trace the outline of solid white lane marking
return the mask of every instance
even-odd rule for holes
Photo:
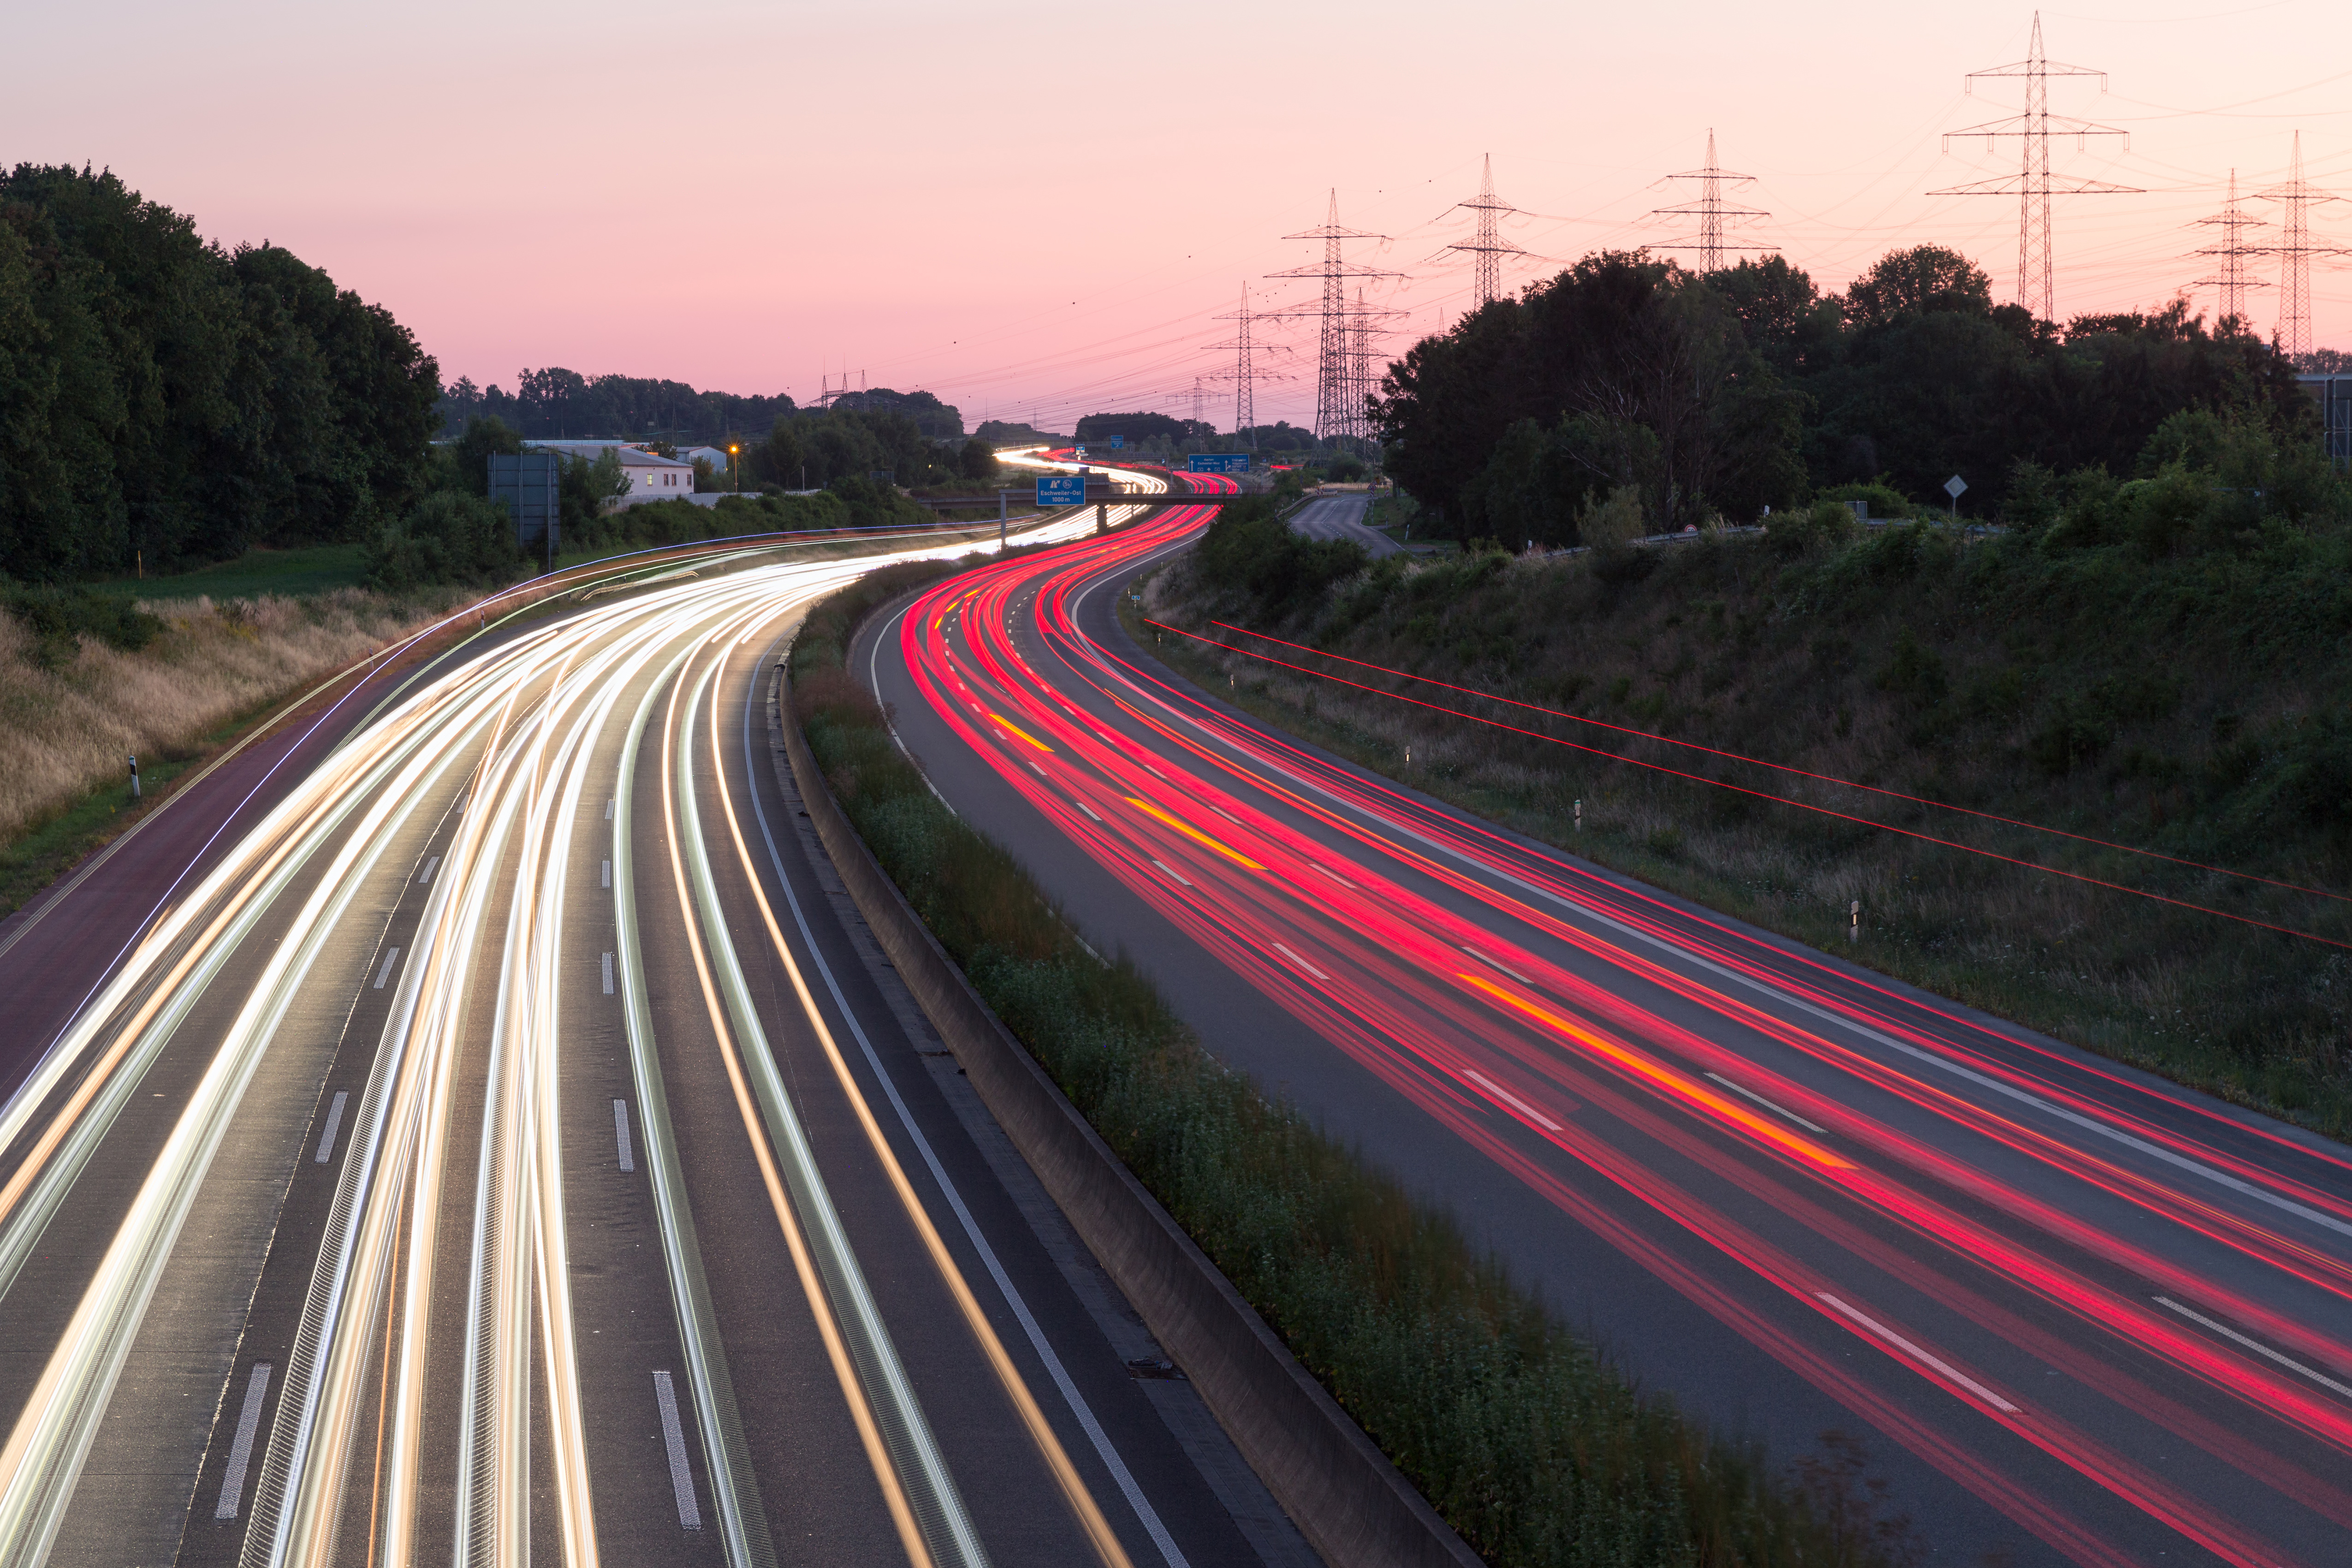
[[[1967,1389],[2005,1413],[2016,1414],[2020,1407],[1926,1350],[1832,1294],[1821,1292],[1819,1299],[1860,1326],[1906,1352],[1910,1357],[1941,1373],[1945,1378]]]
[[[1533,1106],[1479,1072],[1465,1068],[1464,1076],[1478,1085],[1492,1096],[1549,1131],[1562,1131],[1562,1124],[1538,1110]]]
[[[1709,1071],[1705,1076],[1723,1087],[1814,1132],[1827,1135],[1827,1130],[1721,1075]]]
[[[614,994],[614,954],[608,952],[602,955],[602,987],[604,994],[610,995]]]
[[[2333,1379],[2221,1323],[2167,1297],[2158,1296],[2153,1300],[2168,1309],[2235,1342],[2263,1356],[2347,1397],[2352,1397],[2352,1387]]]
[[[258,1363],[253,1367],[240,1413],[214,1516],[219,1521],[236,1518],[243,1489],[272,1369],[269,1363]]]
[[[313,1163],[326,1165],[329,1162],[349,1097],[348,1091],[337,1091],[332,1098]]]
[[[1339,876],[1319,864],[1309,861],[1310,866],[1327,878],[1351,891],[1360,891],[1356,885]]]
[[[419,884],[430,884],[440,861],[440,857],[435,856],[427,859],[418,879]]]
[[[1329,977],[1307,961],[1279,942],[1272,944],[1276,951],[1319,981],[1328,981]]]
[[[607,858],[602,861],[602,886],[609,889],[612,885],[612,861]]]
[[[656,1370],[652,1373],[680,1526],[685,1529],[698,1531],[702,1524],[692,1482],[671,1373],[666,1370]]]
[[[613,1103],[619,1170],[624,1173],[635,1173],[634,1155],[627,1100],[614,1098]]]
[[[1162,862],[1155,858],[1150,862],[1167,876],[1184,887],[1191,888],[1193,884]]]
[[[1465,945],[1461,949],[1475,959],[1524,984],[1533,986],[1535,983],[1496,961],[1476,948]]]
[[[373,989],[383,989],[402,949],[395,946],[388,950],[378,973],[373,983]]]
[[[1073,801],[1081,811],[1092,820],[1099,824],[1103,821],[1083,800]]]

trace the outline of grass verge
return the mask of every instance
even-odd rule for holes
[[[1758,1448],[1706,1433],[1663,1399],[1646,1394],[1557,1321],[1454,1224],[1286,1104],[1272,1103],[1206,1053],[1133,963],[1095,956],[1010,855],[946,810],[889,737],[881,710],[843,666],[856,623],[891,596],[955,570],[929,563],[877,573],[815,608],[792,650],[794,717],[850,822],[977,990],[1140,1180],[1464,1539],[1497,1568],[1619,1564],[1894,1564],[1915,1552],[1906,1522],[1882,1514],[1857,1445],[1832,1435],[1823,1452],[1778,1472]]]

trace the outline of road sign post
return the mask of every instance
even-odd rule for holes
[[[1950,500],[1952,521],[1957,521],[1957,499],[1969,488],[1966,482],[1957,474],[1948,479],[1944,487]]]

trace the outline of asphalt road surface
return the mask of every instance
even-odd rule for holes
[[[1344,541],[1358,543],[1374,559],[1401,552],[1403,548],[1387,535],[1367,526],[1363,520],[1369,504],[1362,495],[1339,495],[1312,498],[1290,516],[1289,524],[1294,531],[1310,539]]]
[[[773,664],[804,606],[874,563],[746,551],[490,626],[460,651],[250,748],[193,785],[0,942],[0,1564],[475,1563],[1290,1564],[1313,1559],[1034,1184],[877,952],[812,838],[776,748]],[[1090,512],[1041,531],[1082,535]]]
[[[1793,1460],[1833,1431],[1857,1440],[1936,1561],[2341,1563],[2352,1528],[2352,1165],[2344,1149],[1889,981],[1529,842],[1271,731],[1169,672],[1120,630],[1116,604],[1202,521],[1172,509],[1055,557],[998,563],[944,584],[863,633],[853,661],[943,797],[1024,859],[1097,948],[1132,954],[1213,1048],[1445,1205],[1647,1386]]]

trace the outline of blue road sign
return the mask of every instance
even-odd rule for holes
[[[1112,450],[1122,450],[1124,446],[1124,436],[1114,434],[1109,437],[1109,445]]]
[[[1188,458],[1188,471],[1193,473],[1216,474],[1247,474],[1250,470],[1250,455],[1246,453],[1233,454],[1192,454]]]
[[[1086,480],[1083,475],[1041,476],[1036,479],[1035,505],[1040,509],[1082,505],[1086,499]]]

